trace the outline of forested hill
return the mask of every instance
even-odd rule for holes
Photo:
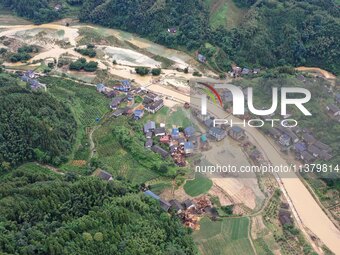
[[[106,254],[135,255],[187,255],[196,254],[196,249],[187,229],[183,227],[178,218],[161,211],[159,203],[139,193],[137,189],[121,181],[105,182],[96,177],[77,177],[73,175],[60,176],[32,163],[24,165],[8,174],[0,176],[0,254],[46,255],[95,255]]]
[[[0,0],[4,4],[12,9],[18,14],[32,19],[38,22],[49,21],[67,14],[67,9],[75,5],[81,5],[79,17],[82,22],[90,22],[137,33],[169,47],[186,49],[192,52],[199,51],[207,56],[219,70],[229,70],[231,63],[249,67],[273,67],[281,65],[287,65],[298,66],[302,65],[315,66],[340,74],[340,11],[335,0],[257,0],[234,0],[237,6],[243,9],[244,16],[235,28],[222,27],[212,28],[209,23],[209,9],[206,1],[200,0],[188,0],[184,1],[172,0],[74,0],[60,1],[63,5],[63,9],[57,12],[53,7],[56,1],[40,0],[23,1],[19,0]],[[177,33],[168,33],[167,29],[173,27],[177,28]],[[48,16],[49,11],[54,12]]]
[[[77,126],[74,118],[69,108],[48,94],[43,92],[33,92],[18,85],[18,79],[4,73],[0,73],[0,171],[7,171],[16,166],[26,161],[36,160],[41,162],[54,164],[57,165],[65,161],[73,146]]]
[[[332,71],[340,74],[340,11],[331,0],[320,1],[310,0],[260,1],[256,8],[250,7],[243,22],[236,28],[229,30],[221,27],[214,30],[209,27],[209,19],[207,10],[202,1],[196,0],[179,1],[173,0],[167,1],[147,0],[143,1],[127,0],[100,0],[96,1],[84,0],[84,5],[80,14],[81,20],[138,33],[170,47],[184,46],[190,50],[198,50],[210,58],[222,58],[217,60],[219,67],[226,70],[233,61],[239,65],[246,66],[262,66],[271,67],[281,65],[291,65],[295,66],[304,65],[318,66]],[[241,6],[250,6],[256,1],[234,0]],[[176,27],[178,31],[175,35],[167,32],[169,27]],[[217,47],[205,47],[207,42]]]

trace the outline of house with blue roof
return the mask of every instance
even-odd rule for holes
[[[172,139],[176,139],[174,140],[179,139],[179,129],[177,128],[173,128],[171,133]]]
[[[250,74],[250,69],[246,68],[243,68],[241,73],[243,74],[241,75],[246,75]]]
[[[127,92],[130,91],[131,87],[131,82],[128,80],[122,80],[121,83],[121,85],[115,88],[118,90],[123,92]]]
[[[24,75],[22,77],[21,75],[21,80],[25,82],[30,82],[28,81],[32,78],[27,77],[29,76]]]
[[[226,136],[226,132],[223,129],[215,127],[213,127],[209,129],[208,133],[212,136],[218,141],[219,141],[223,140]]]
[[[151,191],[149,190],[148,190],[144,192],[145,195],[153,198],[157,200],[160,200],[160,197]]]
[[[280,138],[279,143],[284,146],[288,146],[286,147],[290,146],[291,142],[291,138],[286,134],[283,134]]]
[[[192,142],[185,142],[184,145],[184,150],[185,154],[192,154],[194,150],[194,146]]]
[[[153,121],[149,121],[144,125],[143,129],[145,134],[146,133],[151,132],[155,130],[156,126],[156,123]]]
[[[300,143],[296,143],[294,146],[295,151],[299,154],[303,153],[302,152],[307,150],[307,147],[305,143],[303,142],[298,142]]]
[[[134,113],[134,119],[136,120],[140,120],[144,115],[144,110],[135,110]]]
[[[101,93],[105,92],[106,88],[104,84],[100,83],[96,85],[96,87],[97,91]]]
[[[241,128],[237,126],[232,127],[229,131],[229,134],[233,139],[238,140],[243,139],[241,138],[245,137],[245,131]]]
[[[202,63],[205,63],[206,61],[206,57],[204,55],[200,54],[198,54],[197,57],[198,61]]]
[[[192,126],[188,126],[190,127],[186,127],[184,130],[184,132],[187,137],[191,137],[195,135],[195,128]]]
[[[206,126],[210,128],[211,127],[214,125],[214,120],[210,118],[209,118],[205,120],[204,123]]]
[[[33,70],[29,70],[25,72],[24,75],[25,76],[26,76],[32,79],[36,78],[36,76],[37,76]]]
[[[156,200],[158,200],[160,204],[160,206],[164,211],[168,212],[171,206],[171,204],[167,201],[162,199],[157,195],[151,191],[149,190],[148,190],[144,192],[145,195],[153,198]]]

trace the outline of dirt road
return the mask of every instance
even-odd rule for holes
[[[325,70],[319,68],[313,67],[306,67],[302,66],[300,67],[294,68],[299,71],[311,72],[315,72],[321,74],[324,78],[329,79],[336,79],[336,76],[329,72]]]

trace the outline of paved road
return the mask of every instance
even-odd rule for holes
[[[299,178],[295,173],[290,173],[288,177],[286,174],[279,174],[276,176],[283,192],[292,206],[294,216],[297,223],[306,235],[306,227],[322,240],[322,242],[336,254],[340,254],[340,232],[322,210],[318,204]],[[264,135],[258,129],[247,126],[244,128],[249,138],[259,150],[261,150],[271,164],[276,166],[283,165],[283,166],[288,165],[286,161]],[[147,88],[152,91],[166,95],[182,102],[189,102],[194,107],[199,107],[200,103],[200,99],[194,100],[187,95],[182,94],[176,91],[157,85],[152,85]],[[235,122],[241,122],[241,120],[231,115],[228,116],[226,112],[218,106],[217,106],[208,101],[208,110],[214,115],[219,118],[226,118]],[[306,238],[311,239],[307,234]]]

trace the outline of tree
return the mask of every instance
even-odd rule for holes
[[[68,181],[62,176],[52,173],[44,167],[31,163],[22,166],[6,174],[5,178],[0,178],[0,193],[1,198],[0,215],[0,226],[17,226],[7,228],[6,231],[0,231],[1,244],[0,249],[0,254],[61,254],[65,255],[112,254],[165,254],[169,251],[179,254],[193,255],[198,253],[189,231],[185,228],[177,217],[171,217],[161,209],[158,201],[140,194],[138,188],[126,182],[114,180],[107,183],[96,177],[80,177],[75,181]]]
[[[161,69],[159,68],[153,68],[151,71],[152,75],[155,76],[159,76],[161,73]]]
[[[5,73],[0,80],[0,109],[3,109],[0,115],[0,161],[8,162],[11,166],[15,167],[24,162],[35,160],[46,163],[60,163],[65,161],[71,150],[74,142],[77,125],[73,115],[68,107],[63,103],[46,93],[41,92],[35,93],[19,86],[16,79]],[[7,169],[7,164],[1,166]]]
[[[101,232],[97,232],[96,234],[95,232],[94,239],[94,240],[99,242],[103,241],[104,238],[102,233]]]
[[[86,65],[85,63],[84,70],[88,72],[93,72],[97,70],[98,64],[98,63],[94,61],[92,61],[88,62]]]
[[[145,67],[136,67],[135,69],[136,73],[142,76],[144,76],[148,74],[149,74],[150,71],[149,68]]]
[[[93,238],[91,234],[87,232],[84,232],[83,235],[83,237],[86,242],[90,242],[93,241]]]
[[[232,215],[233,213],[233,209],[234,205],[230,205],[226,206],[223,206],[222,209],[227,215]]]
[[[82,62],[80,61],[76,61],[72,62],[69,66],[70,71],[71,70],[75,70],[80,71],[83,67],[84,66]]]
[[[1,163],[1,169],[6,172],[10,171],[11,169],[11,164],[8,162],[5,161]]]

